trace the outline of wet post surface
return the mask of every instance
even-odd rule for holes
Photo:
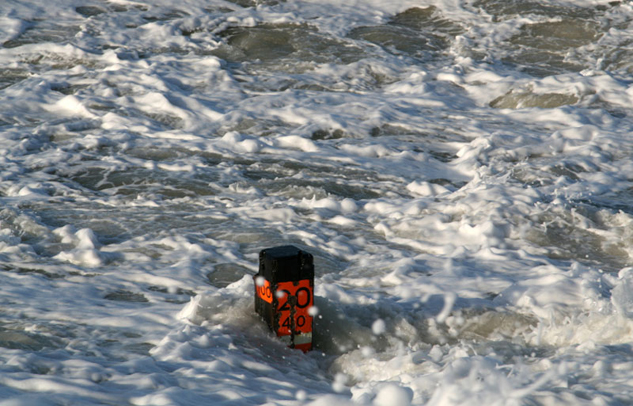
[[[305,352],[312,349],[312,337],[313,319],[308,310],[313,306],[314,268],[312,255],[293,246],[288,245],[261,250],[259,260],[259,272],[254,276],[255,284],[255,309],[263,318],[280,339],[285,342],[292,348],[300,349]]]

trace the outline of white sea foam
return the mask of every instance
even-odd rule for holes
[[[400,405],[631,404],[633,305],[631,172],[633,99],[630,4],[599,0],[530,2],[373,0],[353,1],[194,0],[118,1],[11,1],[0,4],[0,310],[0,405],[117,404],[154,405]],[[315,255],[314,352],[293,351],[275,338],[253,311],[254,275],[260,249],[291,243]]]

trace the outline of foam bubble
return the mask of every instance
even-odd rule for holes
[[[372,330],[373,334],[378,335],[385,333],[386,329],[386,325],[385,321],[381,319],[378,319],[373,322],[372,326]]]
[[[410,405],[413,397],[413,392],[408,388],[404,388],[395,384],[384,384],[377,392],[376,396],[373,401],[373,405],[378,406],[406,406]]]

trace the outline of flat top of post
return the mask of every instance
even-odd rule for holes
[[[265,252],[267,257],[282,259],[280,258],[294,257],[298,255],[301,250],[296,247],[292,245],[284,245],[286,246],[281,246],[265,249],[261,252]]]

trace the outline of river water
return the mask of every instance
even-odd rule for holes
[[[624,405],[633,402],[633,8],[631,1],[381,0],[48,0],[4,0],[0,10],[0,405],[432,405]],[[290,243],[315,257],[315,350],[306,354],[284,347],[253,312],[254,279],[260,250]]]

